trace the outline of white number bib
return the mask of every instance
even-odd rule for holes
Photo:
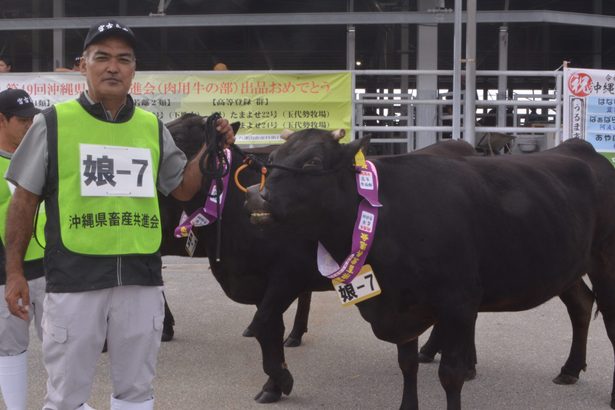
[[[333,285],[343,306],[351,306],[365,300],[376,296],[380,294],[381,290],[377,281],[374,273],[370,265],[366,264],[362,268],[357,276],[349,283],[345,284],[340,280],[336,279],[332,280]]]
[[[80,164],[81,196],[116,196],[155,197],[154,179],[152,169],[152,162],[150,149],[129,147],[96,145],[90,144],[80,144]]]

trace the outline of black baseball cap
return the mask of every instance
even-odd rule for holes
[[[31,97],[27,92],[21,89],[8,89],[0,92],[0,113],[11,115],[24,118],[33,117],[41,111],[39,109],[35,108]]]
[[[136,47],[136,38],[130,28],[115,20],[111,19],[112,20],[106,20],[92,26],[89,30],[85,39],[83,49],[84,50],[90,45],[100,41],[105,38],[113,36],[123,38],[134,50]]]

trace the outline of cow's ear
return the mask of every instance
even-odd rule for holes
[[[362,150],[365,155],[367,152],[367,148],[369,144],[370,138],[369,136],[364,136],[363,138],[355,140],[347,144],[345,147],[346,156],[353,158],[359,150]]]

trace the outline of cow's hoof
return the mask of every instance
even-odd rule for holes
[[[436,354],[432,355],[426,354],[422,352],[419,352],[418,357],[418,361],[421,363],[430,363],[434,361],[435,355]]]
[[[255,336],[253,332],[252,331],[249,326],[243,331],[242,336],[245,337],[253,337]]]
[[[284,346],[287,347],[296,347],[300,346],[302,341],[300,336],[299,338],[290,336],[284,341]]]
[[[611,402],[610,405],[612,409],[615,409],[615,397],[612,396]]]
[[[292,376],[289,370],[287,369],[283,369],[281,375],[282,376],[277,379],[279,386],[280,386],[282,391],[285,395],[289,395],[291,393],[293,386],[294,381]]]
[[[578,380],[580,378],[564,373],[560,373],[558,376],[553,379],[553,383],[560,385],[570,385],[575,384]]]
[[[263,390],[257,394],[254,398],[255,401],[262,404],[271,403],[278,402],[281,398],[282,393],[279,390],[275,391],[267,391]]]
[[[470,381],[475,379],[477,374],[475,367],[470,369],[468,369],[465,376],[465,381]]]
[[[266,403],[272,403],[276,402],[280,400],[282,395],[282,390],[279,386],[278,387],[270,376],[260,392],[254,397],[254,400],[259,403],[265,404]]]

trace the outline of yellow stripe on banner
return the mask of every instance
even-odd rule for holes
[[[154,114],[165,123],[176,119],[187,113],[195,113],[206,116],[218,111],[231,122],[241,122],[241,128],[237,136],[237,144],[278,144],[284,141],[279,137],[283,129],[297,130],[315,128],[330,130],[340,129],[351,130],[352,95],[352,74],[347,71],[304,73],[209,71],[171,71],[149,72],[136,72],[130,91],[136,105]],[[26,89],[38,108],[47,108],[53,104],[75,98],[86,88],[84,78],[76,73],[9,73],[0,77],[0,90],[10,87]],[[347,133],[342,142],[349,143],[351,133]]]

